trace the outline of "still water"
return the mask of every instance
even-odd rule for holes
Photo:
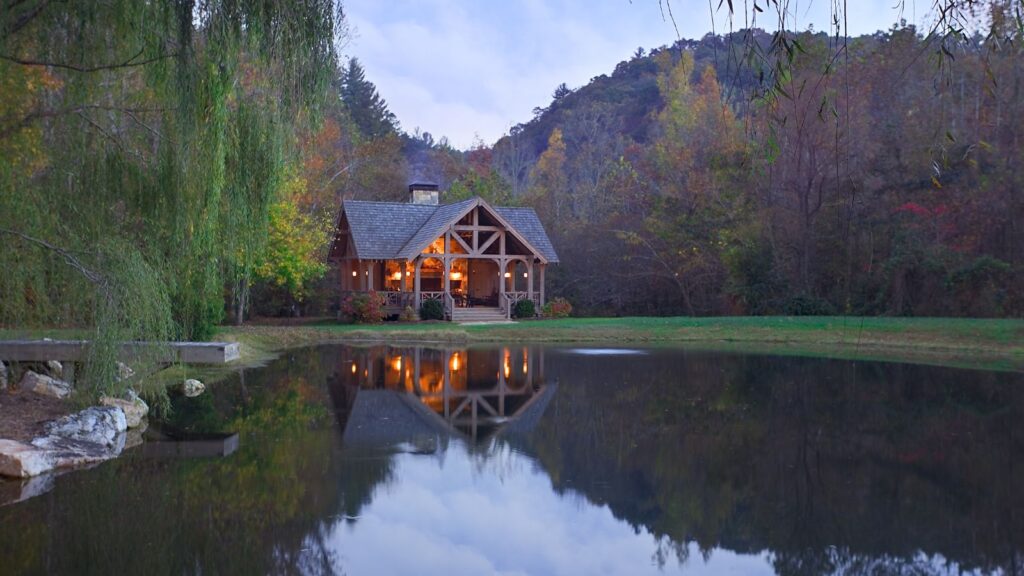
[[[291,353],[265,368],[247,370],[196,399],[176,399],[173,418],[160,426],[161,438],[187,438],[186,443],[151,442],[110,463],[54,478],[49,492],[0,508],[0,574],[675,574],[1024,574],[1024,375],[910,365],[698,352],[678,350],[507,346],[473,348],[357,347],[324,346]]]

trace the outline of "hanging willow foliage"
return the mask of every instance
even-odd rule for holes
[[[0,327],[85,327],[92,331],[93,348],[82,380],[90,392],[117,392],[114,380],[116,343],[127,340],[205,339],[222,318],[226,291],[246,284],[255,260],[265,244],[269,208],[279,188],[295,130],[316,119],[336,66],[338,36],[344,28],[342,10],[331,0],[275,2],[236,0],[184,1],[165,0],[50,3],[39,0],[0,4]]]

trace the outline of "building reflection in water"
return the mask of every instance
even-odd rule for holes
[[[382,345],[368,348],[347,348],[341,351],[331,389],[346,443],[382,445],[411,442],[438,435],[453,435],[477,443],[499,434],[530,428],[542,413],[555,389],[544,380],[544,349],[530,346],[509,346],[486,348],[449,347],[445,348],[403,347]]]

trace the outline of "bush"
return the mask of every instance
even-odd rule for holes
[[[361,324],[374,323],[380,323],[383,319],[384,315],[383,308],[385,303],[383,296],[376,293],[358,293],[348,295],[342,303],[341,310],[343,316],[353,323]]]
[[[546,303],[542,308],[542,314],[544,318],[565,318],[569,317],[572,311],[572,306],[565,298],[558,297]]]
[[[444,305],[440,300],[434,299],[428,299],[423,302],[420,307],[419,313],[422,320],[444,320],[445,314]]]
[[[835,307],[827,300],[805,294],[798,294],[789,298],[784,302],[783,309],[785,314],[793,316],[825,316],[834,315],[836,311]]]
[[[513,310],[513,317],[518,318],[533,318],[536,314],[535,306],[532,300],[527,299],[523,300],[520,300],[515,303]]]
[[[412,322],[417,320],[417,314],[415,310],[410,306],[406,306],[400,314],[399,317],[399,321],[404,322]]]

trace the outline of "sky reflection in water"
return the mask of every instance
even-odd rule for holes
[[[422,348],[380,345],[371,347],[327,346],[290,353],[266,368],[247,370],[196,399],[178,398],[167,428],[191,434],[239,432],[239,449],[225,458],[173,458],[138,449],[102,466],[57,477],[48,492],[0,509],[0,574],[221,573],[258,574],[788,574],[1011,574],[1024,572],[1024,459],[1024,376],[911,365],[713,353],[645,347],[640,355],[578,353],[580,348],[520,346]],[[0,496],[20,486],[0,483]]]
[[[428,573],[456,575],[504,574],[655,574],[684,572],[688,574],[775,574],[766,554],[742,555],[717,549],[705,561],[695,546],[682,567],[674,556],[667,559],[663,570],[655,560],[660,542],[643,527],[636,533],[627,523],[617,520],[606,506],[594,506],[575,493],[556,494],[547,475],[529,458],[505,446],[486,455],[470,454],[460,444],[451,446],[441,457],[404,454],[395,457],[395,481],[378,488],[356,522],[340,522],[332,529],[328,540],[345,570],[352,574],[405,574]]]

